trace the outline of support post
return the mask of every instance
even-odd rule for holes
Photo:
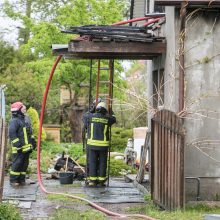
[[[185,87],[185,82],[184,84],[185,78],[185,70],[184,61],[185,63],[184,54],[185,50],[184,52],[185,46],[184,48],[185,37],[185,33],[186,15],[186,10],[187,2],[183,1],[181,4],[180,17],[180,23],[179,44],[179,112],[183,111],[184,107],[184,103],[185,93],[184,91]]]
[[[0,116],[0,145],[1,143],[0,148],[0,203],[2,202],[3,192],[4,181],[5,167],[6,150],[7,137],[6,134],[6,125],[3,119]]]

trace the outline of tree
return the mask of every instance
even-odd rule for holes
[[[121,126],[129,128],[137,126],[146,126],[147,122],[147,119],[146,114],[147,116],[148,102],[147,95],[145,91],[147,91],[146,86],[146,77],[145,79],[146,66],[143,61],[134,61],[131,66],[129,70],[126,72],[126,76],[125,79],[127,83],[127,88],[125,89],[121,88],[117,89],[122,93],[127,94],[124,97],[117,100],[116,111],[117,115],[116,115],[119,120],[121,124]]]
[[[60,1],[46,0],[48,1],[40,0],[22,0],[12,1],[6,0],[3,4],[3,11],[8,17],[12,19],[20,22],[20,24],[18,38],[19,45],[27,44],[30,38],[32,32],[31,29],[37,22],[46,21],[51,21],[56,15],[56,13],[59,7],[68,2],[64,0]]]
[[[11,46],[6,42],[2,40],[0,40],[0,74],[1,74],[6,70],[9,65],[9,64],[13,62],[15,57],[15,53],[16,53],[13,47]]]
[[[54,1],[32,0],[18,0],[17,7],[6,1],[4,9],[6,14],[13,19],[18,19],[22,22],[22,27],[26,34],[21,37],[23,40],[19,49],[22,53],[24,60],[23,64],[18,64],[10,66],[6,72],[6,80],[8,84],[8,93],[11,100],[17,96],[22,94],[23,98],[39,111],[40,102],[39,100],[42,96],[43,89],[50,70],[47,64],[51,64],[50,69],[54,59],[51,53],[51,44],[60,44],[67,43],[73,36],[61,33],[59,30],[75,26],[94,24],[110,24],[122,20],[124,12],[126,9],[126,0],[71,0],[67,1],[63,0]],[[54,97],[48,100],[47,113],[45,119],[49,121],[54,122],[58,120],[54,113],[54,109],[59,110],[58,103],[59,94],[57,91],[60,85],[65,85],[70,91],[74,93],[74,97],[69,104],[65,108],[71,124],[73,140],[79,142],[76,140],[74,128],[76,128],[73,117],[76,113],[74,109],[78,106],[78,97],[86,93],[81,88],[81,83],[89,83],[89,62],[80,60],[75,61],[63,60],[59,65],[53,81],[51,93]],[[115,80],[116,84],[120,82],[123,86],[125,83],[119,78],[120,70],[120,65],[116,63]],[[19,86],[12,82],[13,79],[21,80]],[[25,78],[27,79],[28,74],[33,81],[25,82]],[[13,74],[9,74],[13,68],[18,75]],[[31,90],[24,91],[27,85]],[[95,79],[95,73],[93,79],[93,86]],[[21,69],[18,74],[17,69]]]

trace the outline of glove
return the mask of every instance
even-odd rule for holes
[[[33,150],[35,150],[36,149],[37,143],[34,138],[31,139]]]
[[[17,149],[17,153],[22,153],[22,149],[20,148],[21,149]]]

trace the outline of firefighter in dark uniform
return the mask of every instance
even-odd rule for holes
[[[86,126],[89,117],[91,113],[95,113],[96,107],[96,100],[94,100],[89,109],[89,111],[85,112],[82,119],[83,123],[82,134],[83,148],[83,152],[86,148],[86,184],[88,183],[87,180],[89,179],[87,179],[89,172],[89,151],[87,145],[87,124]],[[98,98],[97,102],[99,103],[103,100],[100,98]]]
[[[26,111],[26,107],[20,102],[16,102],[11,105],[11,109],[12,117],[9,123],[9,136],[12,147],[12,164],[10,174],[10,184],[13,186],[25,185],[26,181],[26,173],[29,163],[29,156],[33,149],[36,148],[36,142],[32,133],[32,129],[30,120],[27,115],[26,117],[25,115]]]
[[[97,105],[95,113],[90,113],[87,118],[87,122],[85,123],[87,131],[87,145],[89,153],[89,176],[88,178],[89,182],[89,186],[94,186],[98,185],[103,186],[105,185],[106,177],[107,162],[109,143],[110,138],[109,134],[109,130],[112,124],[113,124],[117,121],[116,120],[115,116],[111,116],[107,114],[107,108],[105,102],[101,102]]]

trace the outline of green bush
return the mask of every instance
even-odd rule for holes
[[[22,218],[19,213],[17,209],[13,206],[11,204],[5,203],[0,203],[0,220],[22,220]]]
[[[116,127],[114,128],[113,126],[112,130],[111,145],[111,151],[124,152],[124,150],[126,147],[128,138],[132,138],[133,137],[133,133],[132,129],[128,129]]]
[[[58,154],[62,154],[64,150],[65,154],[69,154],[74,160],[74,158],[82,156],[83,154],[82,144],[63,143],[57,144],[59,143],[49,142],[42,142],[42,144],[41,149],[47,151],[49,153],[54,154],[52,155]]]
[[[117,176],[122,176],[121,172],[122,170],[129,171],[131,171],[128,173],[136,173],[136,170],[134,169],[130,166],[125,164],[123,160],[116,160],[112,158],[111,157],[110,164],[110,176],[114,177]]]
[[[39,117],[38,113],[34,108],[30,107],[27,112],[31,120],[32,124],[33,134],[36,140],[37,140],[39,127]],[[43,142],[46,138],[46,133],[43,127],[42,131],[42,135],[41,138]]]

